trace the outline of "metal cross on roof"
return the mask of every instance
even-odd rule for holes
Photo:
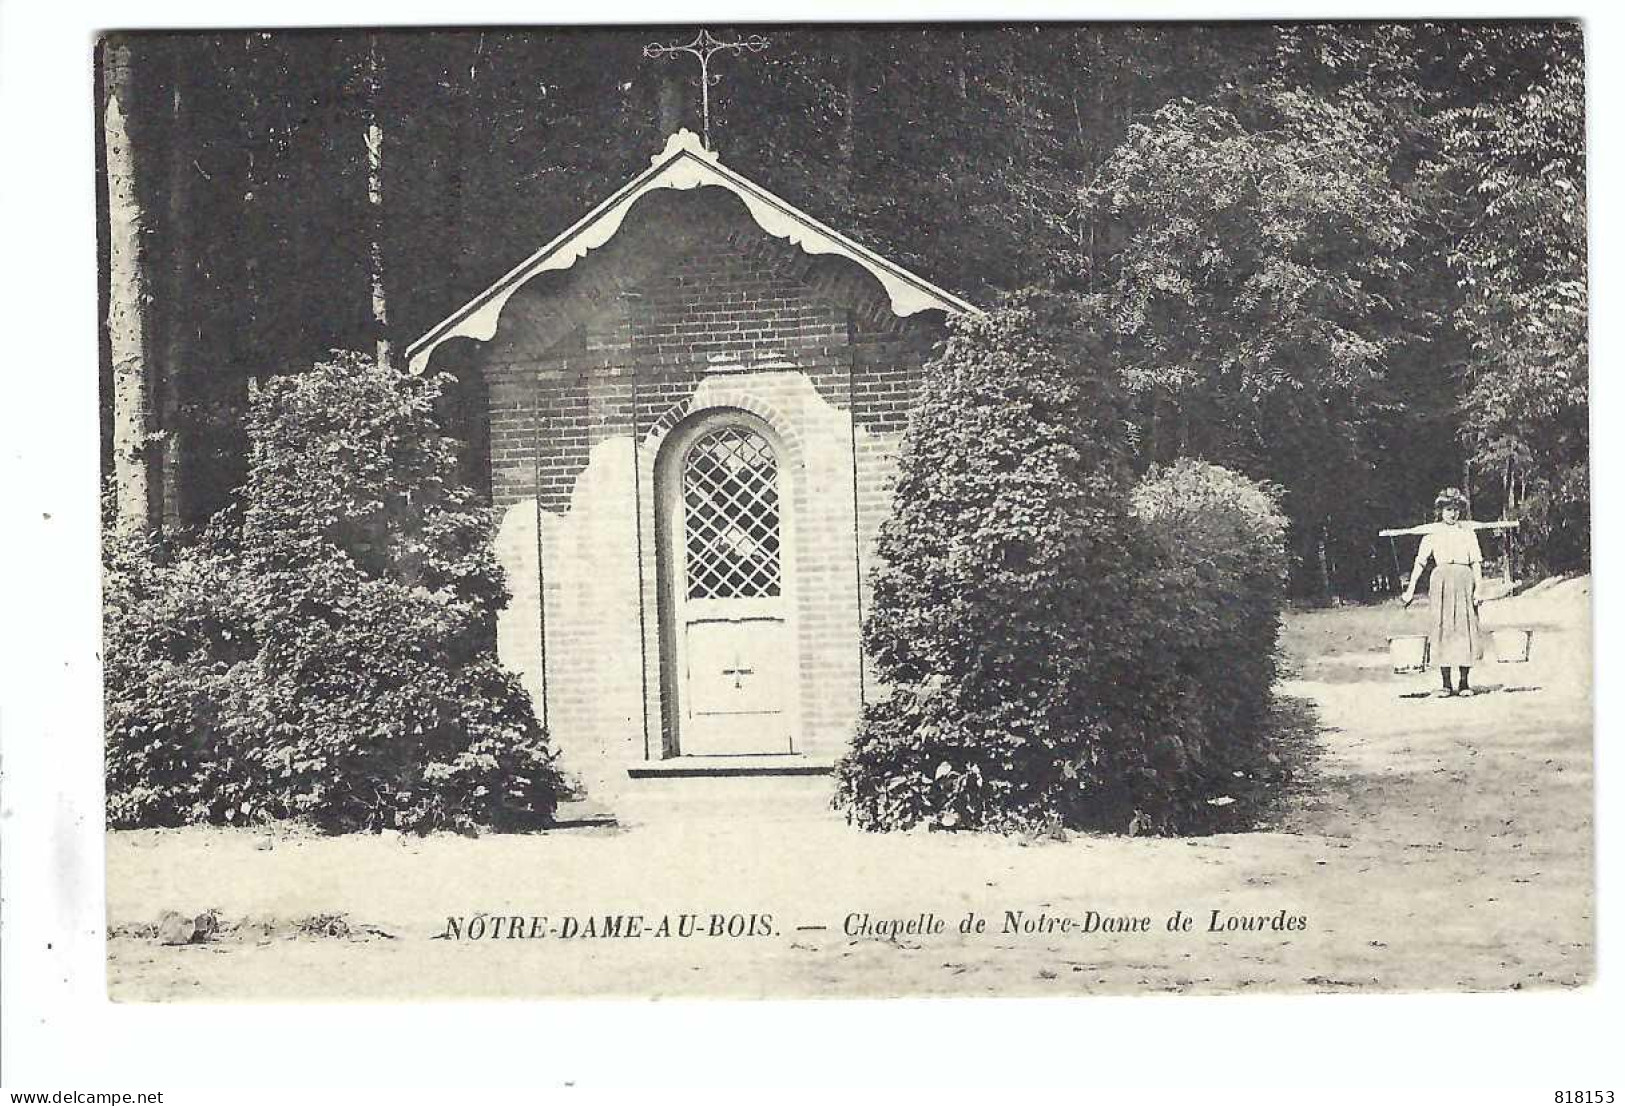
[[[709,64],[712,55],[721,51],[730,51],[737,54],[744,51],[759,52],[768,46],[768,40],[760,35],[751,35],[741,41],[727,42],[716,39],[703,27],[692,42],[680,45],[647,44],[643,51],[645,57],[654,59],[682,52],[696,57],[700,62],[702,101],[702,136],[706,149],[711,149],[709,130],[709,88],[719,79],[710,75]]]

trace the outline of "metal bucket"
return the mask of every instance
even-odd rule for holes
[[[1388,638],[1389,657],[1394,673],[1407,673],[1427,669],[1429,657],[1429,641],[1426,635],[1407,635]]]
[[[1533,630],[1526,628],[1498,628],[1491,631],[1492,644],[1498,663],[1525,663],[1531,658]]]

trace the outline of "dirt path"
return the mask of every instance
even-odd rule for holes
[[[617,995],[1057,994],[1168,991],[1498,989],[1583,984],[1593,973],[1588,587],[1583,579],[1485,606],[1488,623],[1537,627],[1535,658],[1526,665],[1483,665],[1477,682],[1497,689],[1469,701],[1404,698],[1432,682],[1388,674],[1381,651],[1388,634],[1412,629],[1417,615],[1394,606],[1292,614],[1284,639],[1296,671],[1280,688],[1286,707],[1319,714],[1320,775],[1268,831],[1190,839],[1079,838],[1031,843],[961,834],[861,835],[824,808],[825,781],[719,781],[640,794],[624,806],[626,826],[480,839],[321,838],[210,830],[124,832],[109,834],[109,991],[122,999]],[[167,908],[193,913],[213,908],[229,922],[257,922],[215,941],[169,948],[137,934]],[[443,939],[448,916],[547,918],[542,939],[491,939]],[[380,931],[351,938],[287,936],[292,920],[339,914]],[[642,937],[561,937],[558,932],[608,915],[641,915]],[[867,915],[869,924],[937,918],[943,932],[848,935],[848,916]],[[1087,926],[1091,912],[1131,925],[1148,918],[1147,932],[1060,932],[1059,919]],[[761,936],[707,936],[712,914],[745,929],[752,914]],[[983,932],[959,932],[968,911],[984,919]],[[1189,931],[1168,930],[1175,909],[1192,918]],[[697,934],[680,937],[683,914],[697,915]]]

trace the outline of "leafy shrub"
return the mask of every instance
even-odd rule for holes
[[[252,457],[239,511],[220,519],[205,542],[162,563],[151,546],[110,557],[107,665],[109,815],[119,825],[231,820],[243,816],[300,817],[331,829],[520,828],[552,817],[560,784],[551,749],[521,686],[494,658],[494,616],[509,597],[489,542],[493,520],[454,479],[455,454],[432,420],[441,381],[410,380],[351,355],[274,382],[253,398],[249,421]]]
[[[990,315],[959,320],[942,356],[933,363],[904,437],[893,513],[879,531],[873,603],[865,627],[865,645],[891,697],[868,705],[850,753],[839,766],[837,800],[867,829],[915,825],[994,827],[1040,822],[1115,786],[1121,753],[1134,760],[1136,742],[1118,740],[1117,725],[1096,691],[1109,687],[1124,659],[1132,572],[1150,547],[1138,538],[1127,510],[1127,474],[1122,464],[1115,402],[1106,378],[1089,372],[1060,301],[1028,297]]]
[[[1123,459],[1121,407],[1063,300],[1027,295],[988,316],[958,320],[944,353],[933,365],[905,435],[892,516],[882,525],[865,645],[890,696],[867,705],[851,750],[838,767],[836,802],[863,828],[1033,828],[1050,825],[1135,832],[1172,832],[1193,824],[1230,758],[1219,748],[1232,737],[1219,720],[1241,720],[1269,697],[1268,660],[1243,673],[1204,648],[1260,647],[1267,658],[1263,616],[1233,617],[1225,607],[1238,581],[1279,596],[1280,517],[1266,495],[1242,479],[1208,466],[1177,466],[1134,493]],[[1250,566],[1255,537],[1273,550]]]
[[[1284,541],[1289,523],[1277,504],[1276,492],[1226,468],[1191,459],[1149,473],[1132,494],[1131,509],[1157,547],[1160,578],[1147,586],[1148,595],[1163,612],[1148,611],[1146,646],[1159,665],[1159,675],[1195,692],[1180,719],[1193,755],[1193,797],[1224,785],[1233,772],[1251,770],[1269,752],[1261,746],[1275,676],[1279,613],[1288,575]]]
[[[171,549],[155,537],[110,534],[104,547],[103,634],[107,807],[110,824],[122,827],[234,821],[243,808],[253,810],[253,773],[240,756],[242,723],[253,715],[251,620],[232,560],[206,545]]]

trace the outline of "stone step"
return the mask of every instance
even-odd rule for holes
[[[701,777],[733,777],[814,776],[832,774],[834,767],[834,760],[795,754],[765,754],[761,755],[676,757],[647,762],[628,768],[628,775],[634,779]]]

